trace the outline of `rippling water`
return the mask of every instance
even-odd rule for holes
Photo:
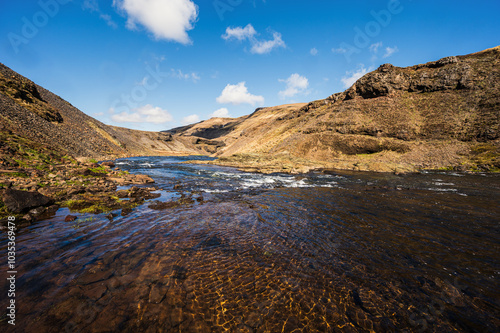
[[[68,209],[61,209],[54,217],[18,231],[16,297],[17,303],[16,332],[400,332],[496,332],[500,326],[499,264],[500,234],[500,177],[496,175],[468,175],[452,173],[431,173],[415,175],[400,175],[365,173],[313,173],[299,176],[253,174],[215,166],[182,164],[185,158],[148,157],[118,160],[118,166],[133,173],[147,173],[155,179],[163,200],[174,200],[184,193],[204,200],[190,205],[158,212],[142,205],[129,215],[109,221],[104,215],[82,215],[74,222],[63,222]],[[5,268],[1,282],[2,301],[7,293]],[[14,331],[2,315],[0,325],[6,332]],[[0,249],[6,258],[6,236],[3,230]]]

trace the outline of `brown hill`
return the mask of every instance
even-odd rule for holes
[[[188,142],[173,138],[166,133],[139,131],[106,125],[85,114],[66,101],[1,64],[0,65],[0,130],[2,147],[7,145],[10,151],[17,149],[18,145],[9,143],[23,141],[23,145],[37,147],[42,146],[63,154],[67,154],[77,158],[86,158],[107,159],[135,155],[164,155],[197,153],[198,151]]]
[[[425,64],[402,68],[386,64],[359,79],[355,84],[344,92],[335,94],[325,99],[305,104],[287,105],[257,109],[252,115],[234,119],[215,118],[197,124],[173,130],[174,138],[190,137],[208,139],[207,142],[197,140],[205,148],[211,143],[209,151],[220,157],[216,163],[266,172],[279,171],[304,171],[315,168],[332,168],[383,171],[414,171],[422,169],[452,168],[462,170],[500,171],[500,46],[480,52],[463,56],[449,57]]]

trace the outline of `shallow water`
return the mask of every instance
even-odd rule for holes
[[[402,176],[368,173],[313,173],[301,176],[252,174],[215,166],[180,164],[185,158],[148,157],[118,160],[118,166],[133,173],[147,173],[155,179],[165,201],[190,193],[205,200],[189,206],[159,211],[141,205],[129,215],[109,221],[104,215],[82,215],[74,222],[63,222],[68,209],[62,209],[53,217],[17,232],[16,332],[294,332],[427,332],[496,332],[500,324],[499,279],[500,219],[500,177],[496,175],[469,175],[453,173],[432,173]],[[7,294],[6,272],[4,268],[0,284],[3,309]],[[13,332],[4,315],[0,323],[3,331]],[[6,236],[3,230],[0,251],[6,258]]]

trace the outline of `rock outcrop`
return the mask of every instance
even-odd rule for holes
[[[23,191],[11,189],[4,189],[2,195],[2,200],[6,207],[10,212],[17,213],[27,213],[30,209],[39,207],[43,206],[47,206],[55,202],[54,200],[38,192],[34,191]]]

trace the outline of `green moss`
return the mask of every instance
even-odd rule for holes
[[[7,176],[16,177],[26,178],[30,177],[25,173],[21,172],[9,172],[11,173],[6,173]]]
[[[43,171],[49,171],[49,169],[47,165],[37,165],[34,167],[38,170]]]
[[[78,218],[77,223],[80,223],[93,222],[97,220],[95,217],[91,216],[92,217],[88,217],[83,219],[79,219]]]
[[[80,213],[97,214],[104,213],[108,213],[114,210],[119,209],[129,208],[131,209],[136,207],[142,203],[140,202],[131,202],[127,200],[122,201],[116,196],[108,196],[100,197],[93,197],[78,199],[69,200],[61,203],[61,205],[67,207],[72,211]]]
[[[471,171],[480,171],[497,172],[500,168],[500,148],[498,148],[494,145],[489,143],[481,143],[476,145],[471,148],[471,154],[470,163],[472,164]]]
[[[63,206],[67,206],[71,211],[75,211],[81,213],[91,213],[95,214],[104,212],[107,208],[102,206],[101,205],[100,203],[96,203],[90,202],[86,200],[69,200],[65,202],[64,201]]]
[[[107,213],[111,211],[112,209],[108,207],[100,205],[101,204],[96,204],[89,207],[82,209],[76,210],[80,213],[89,213],[94,214]]]
[[[68,200],[63,203],[63,206],[65,206],[71,209],[77,208],[83,206],[84,206],[89,202],[85,200]]]
[[[497,149],[497,147],[489,143],[481,143],[472,147],[471,150],[473,153],[477,153],[478,154],[487,152],[496,151]]]
[[[18,163],[19,166],[25,168],[23,167],[27,167],[29,165],[28,163],[23,161],[24,160],[16,159],[12,159],[17,163]]]
[[[88,169],[95,173],[108,173],[106,169],[106,168],[102,167],[104,166],[100,166],[95,168],[90,168]]]
[[[0,216],[7,215],[8,211],[7,213],[7,209],[3,202],[3,201],[0,200]]]

